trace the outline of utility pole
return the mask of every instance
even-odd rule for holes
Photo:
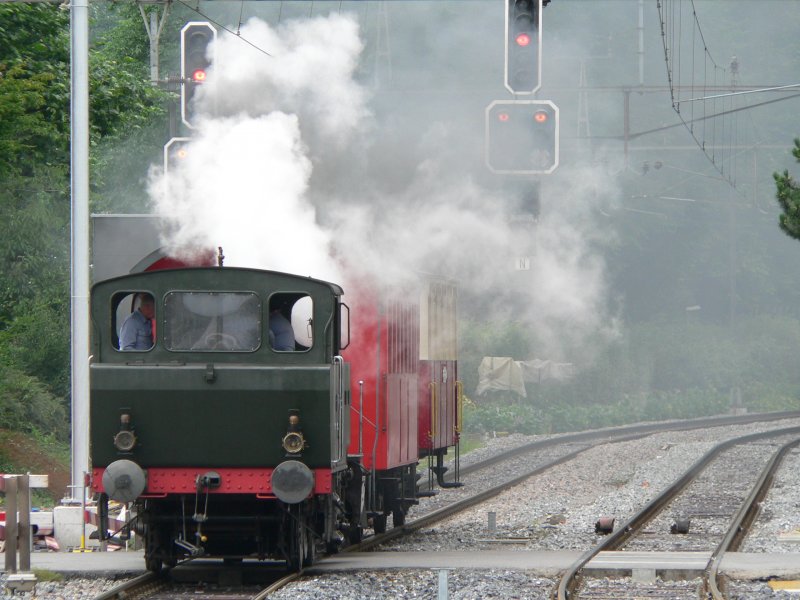
[[[579,146],[583,150],[589,145],[588,141],[591,137],[588,107],[587,84],[586,64],[585,60],[580,60],[580,66],[579,87],[577,117],[576,121],[577,125],[577,138]]]
[[[89,170],[88,166],[89,146],[88,25],[89,0],[71,0],[70,10],[71,66],[71,413],[72,440],[71,463],[72,501],[81,502],[85,500],[85,478],[89,468],[89,316]]]
[[[150,62],[151,82],[153,86],[158,85],[159,79],[159,39],[168,15],[169,10],[170,0],[137,0],[137,4],[144,22],[145,29],[148,35],[150,46]],[[149,13],[144,8],[144,4],[151,5]],[[159,21],[159,11],[161,10],[161,16]]]

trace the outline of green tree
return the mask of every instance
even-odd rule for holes
[[[790,175],[787,169],[782,174],[774,173],[773,176],[776,182],[777,190],[777,199],[783,212],[779,218],[779,223],[781,230],[791,237],[796,239],[800,239],[800,186]],[[795,138],[792,153],[796,160],[800,163],[800,138]]]
[[[0,5],[0,182],[0,218],[5,226],[0,241],[0,402],[0,427],[27,428],[31,425],[43,431],[63,434],[69,389],[69,258],[70,227],[69,158],[70,115],[69,14],[52,4],[13,4]],[[128,136],[140,136],[165,114],[163,93],[150,84],[146,62],[147,38],[139,20],[139,36],[132,39],[133,18],[120,18],[112,5],[95,7],[108,26],[92,41],[89,58],[91,173],[93,199],[103,187],[110,145],[124,146]],[[136,17],[128,5],[126,14]]]

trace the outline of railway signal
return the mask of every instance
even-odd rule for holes
[[[164,146],[163,154],[164,164],[164,170],[165,174],[169,174],[170,170],[175,168],[188,157],[188,146],[191,138],[183,137],[172,137]]]
[[[541,26],[542,0],[506,0],[505,29],[505,64],[504,71],[506,88],[514,94],[531,94],[540,88],[541,82]]]
[[[498,174],[510,174],[531,175],[552,173],[559,165],[559,114],[558,107],[550,101],[495,101],[486,108],[485,135],[485,162],[491,171]]]
[[[193,129],[194,111],[192,100],[199,86],[206,84],[208,69],[213,61],[213,56],[209,58],[209,48],[216,39],[217,31],[209,22],[189,22],[181,29],[181,117],[184,124]]]

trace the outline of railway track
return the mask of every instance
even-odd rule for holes
[[[460,474],[464,476],[487,469],[520,456],[565,444],[595,443],[604,440],[609,440],[619,437],[632,436],[628,439],[635,439],[634,436],[673,431],[685,431],[725,426],[749,424],[759,422],[767,422],[800,417],[800,411],[782,411],[784,412],[709,417],[696,419],[631,425],[593,430],[589,431],[556,435],[550,438],[534,441],[500,453],[488,458],[460,468]],[[453,475],[449,473],[445,475],[445,481],[453,482]],[[426,485],[422,485],[420,489],[431,489]]]
[[[347,547],[342,551],[349,552],[366,551],[418,531],[459,512],[469,509],[533,476],[571,460],[583,452],[597,445],[634,440],[658,432],[684,430],[775,420],[800,416],[800,411],[773,415],[751,415],[632,426],[558,436],[519,446],[461,468],[461,476],[466,482],[465,487],[439,494],[440,502],[427,502],[422,515],[384,533],[367,537],[360,544]],[[169,579],[164,576],[145,575],[119,586],[101,596],[97,600],[144,598],[155,600],[162,597],[181,597],[181,592],[170,584]],[[284,577],[276,577],[262,589],[219,590],[215,592],[187,587],[193,597],[223,598],[261,600],[302,575],[295,573]],[[501,463],[510,463],[516,475],[510,478],[504,477],[492,481],[485,474]],[[173,596],[160,596],[165,593]]]
[[[168,600],[184,598],[192,598],[196,600],[261,600],[298,577],[299,573],[286,574],[283,568],[270,568],[263,565],[253,565],[254,569],[225,565],[222,561],[208,562],[188,560],[180,564],[172,570],[159,573],[148,573],[122,583],[111,590],[96,597],[95,600]],[[252,580],[243,583],[243,579]]]
[[[715,446],[673,483],[598,545],[583,554],[561,579],[556,594],[558,600],[571,600],[601,598],[615,598],[621,583],[607,580],[591,580],[584,573],[585,566],[603,551],[624,550],[640,550],[653,547],[654,539],[643,542],[646,532],[654,530],[663,531],[664,517],[674,511],[682,515],[686,515],[686,507],[700,499],[701,503],[695,513],[704,525],[698,538],[702,538],[701,548],[711,547],[713,551],[701,584],[712,599],[719,600],[725,598],[720,590],[718,571],[724,553],[736,549],[747,534],[747,529],[756,517],[759,501],[765,497],[775,472],[785,454],[800,443],[800,427],[791,427],[734,438]],[[760,462],[762,468],[758,469],[745,486],[741,482],[734,487],[729,475],[735,471],[743,471]],[[697,586],[688,583],[685,595],[679,596],[674,589],[664,592],[668,598],[697,598]],[[767,439],[780,439],[782,445],[777,451],[763,444]],[[721,493],[725,500],[709,506],[704,499],[717,498]],[[748,465],[742,465],[743,453],[736,451],[746,447]],[[719,525],[723,520],[728,526],[719,533]],[[632,584],[628,581],[624,586],[631,594]],[[722,490],[713,491],[715,485],[723,485]],[[692,544],[692,550],[701,549]]]

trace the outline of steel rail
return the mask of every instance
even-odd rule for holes
[[[277,591],[286,585],[296,580],[302,575],[303,571],[301,570],[297,572],[290,573],[271,584],[263,590],[251,598],[251,600],[263,600],[269,597],[273,593]]]
[[[759,478],[734,518],[722,541],[712,555],[704,575],[704,587],[713,600],[724,600],[725,596],[719,588],[719,569],[725,552],[736,552],[749,532],[760,510],[760,505],[773,485],[774,476],[789,451],[800,445],[800,437],[785,444],[776,452],[765,466]]]
[[[734,446],[772,437],[800,433],[800,427],[792,427],[751,434],[730,439],[715,446],[699,459],[680,477],[629,519],[618,529],[594,547],[584,552],[562,577],[556,591],[556,599],[561,600],[574,600],[574,593],[579,586],[583,569],[589,561],[601,552],[619,548],[631,537],[662,510],[698,476],[718,455]]]
[[[575,433],[560,435],[522,445],[473,464],[460,467],[461,475],[466,475],[508,460],[513,457],[530,452],[568,443],[580,443],[609,438],[615,434],[619,435],[644,434],[671,431],[683,431],[706,428],[746,424],[796,418],[800,418],[800,411],[784,411],[772,413],[759,413],[743,415],[704,417],[699,419],[670,421],[613,427]],[[445,474],[445,481],[452,481],[452,476]],[[429,489],[427,483],[419,489]]]
[[[138,598],[144,597],[143,594],[151,594],[167,583],[167,577],[166,573],[159,573],[147,572],[123,583],[95,597],[95,600],[134,600]]]

